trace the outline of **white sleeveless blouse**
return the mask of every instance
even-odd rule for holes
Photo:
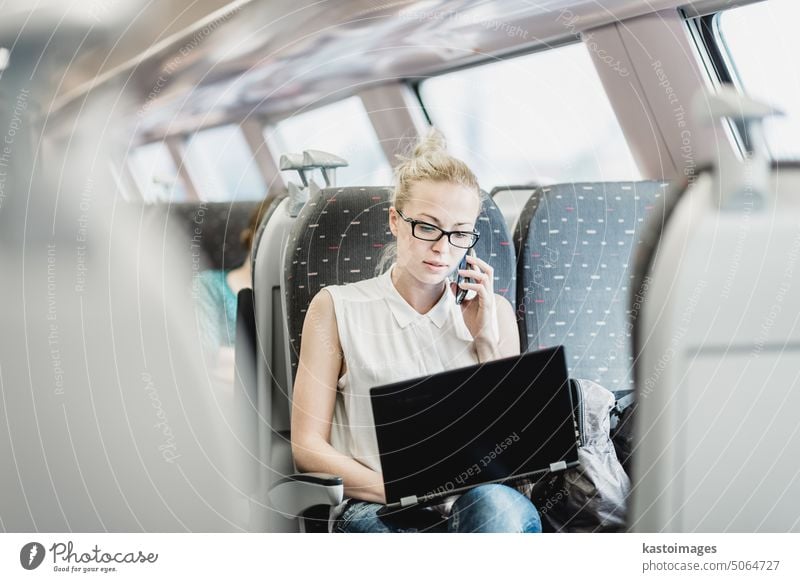
[[[381,472],[380,462],[369,395],[369,388],[478,363],[470,333],[463,320],[461,309],[455,302],[453,295],[448,288],[429,313],[421,314],[408,304],[395,287],[391,279],[392,266],[385,274],[374,278],[346,285],[324,287],[333,299],[340,343],[346,365],[345,372],[339,380],[330,443],[338,451],[355,459],[371,469]]]

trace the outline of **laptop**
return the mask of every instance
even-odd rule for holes
[[[573,403],[563,345],[503,359],[373,388],[370,392],[384,481],[386,502],[385,511],[439,502],[448,495],[461,493],[479,484],[514,481],[568,468],[578,465],[578,443]]]

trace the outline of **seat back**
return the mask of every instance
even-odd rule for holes
[[[292,383],[296,374],[303,324],[308,305],[319,290],[328,285],[356,282],[376,275],[378,262],[383,248],[394,239],[388,227],[388,210],[391,204],[391,189],[376,187],[366,188],[351,187],[345,188],[323,189],[310,198],[297,220],[288,239],[284,260],[282,296],[286,328],[286,377]]]
[[[281,314],[280,286],[282,267],[282,258],[291,227],[296,218],[292,209],[295,204],[288,196],[270,207],[261,222],[253,252],[253,317],[255,325],[255,347],[242,341],[241,349],[254,350],[255,366],[255,388],[249,391],[256,393],[257,434],[259,457],[261,461],[261,469],[258,481],[258,506],[253,508],[253,518],[260,531],[296,531],[296,526],[269,509],[268,494],[271,483],[293,472],[289,438],[289,405],[284,346],[285,328]],[[237,340],[237,352],[241,346]]]
[[[296,374],[304,319],[307,308],[316,293],[323,287],[360,281],[377,275],[376,267],[382,248],[394,239],[389,229],[388,212],[391,202],[391,190],[387,188],[334,188],[323,190],[311,198],[298,217],[288,242],[284,266],[283,296],[287,326],[287,376],[292,382]],[[515,257],[510,235],[501,213],[490,197],[485,197],[476,227],[482,235],[474,250],[494,267],[495,291],[515,303]]]
[[[668,220],[649,223],[645,250],[636,266],[639,312],[635,321],[636,391],[638,402],[634,422],[633,485],[629,521],[632,532],[800,532],[796,503],[800,490],[795,461],[800,454],[800,432],[796,428],[800,395],[797,364],[800,359],[800,291],[796,277],[800,255],[800,206],[795,195],[800,187],[800,166],[795,163],[772,168],[768,184],[760,185],[755,168],[734,171],[700,170],[682,190],[676,189],[666,205]],[[721,210],[718,200],[735,191],[742,196]],[[744,188],[736,180],[744,175]]]
[[[632,390],[632,356],[630,348],[630,326],[627,317],[633,254],[638,246],[645,220],[663,194],[666,183],[646,180],[641,182],[585,183],[562,184],[538,188],[528,200],[518,221],[514,237],[519,257],[518,272],[518,309],[522,347],[531,350],[558,344],[565,345],[571,377],[590,379],[617,393]]]
[[[101,190],[81,219],[89,226],[77,241],[72,219],[59,220],[54,236],[51,228],[33,230],[38,240],[4,240],[0,248],[0,264],[10,283],[0,290],[0,390],[4,392],[1,438],[0,513],[5,531],[110,532],[240,531],[246,527],[246,500],[236,480],[247,469],[239,466],[239,447],[230,430],[239,421],[228,397],[203,366],[202,349],[190,307],[190,277],[182,277],[182,252],[190,242],[168,233],[164,238],[141,237],[138,209],[114,201]],[[67,187],[59,191],[66,208],[79,209],[79,192]],[[27,194],[38,200],[47,200],[54,188]],[[12,216],[4,206],[1,231]],[[65,184],[80,184],[70,177]]]
[[[0,421],[0,522],[4,532],[123,532],[242,531],[247,518],[239,511],[247,501],[235,484],[237,444],[229,429],[238,422],[229,405],[229,394],[215,383],[204,363],[191,300],[184,253],[191,241],[168,228],[155,237],[143,232],[141,207],[132,207],[118,199],[110,166],[123,163],[116,155],[101,163],[117,141],[103,127],[120,127],[109,96],[84,101],[81,115],[61,118],[71,124],[67,148],[52,132],[45,132],[39,119],[53,90],[46,75],[33,75],[28,64],[49,69],[60,66],[50,57],[65,53],[64,38],[77,36],[78,28],[70,27],[73,34],[58,35],[44,60],[36,60],[37,32],[32,33],[3,70],[0,124],[6,128],[13,112],[7,97],[17,94],[17,83],[29,97],[16,128],[13,162],[4,167],[0,217],[0,266],[4,279],[0,292],[0,383],[2,406]]]
[[[288,192],[282,191],[270,201],[266,202],[267,206],[253,236],[251,259],[252,272],[255,273],[256,259],[260,245],[261,240],[267,225],[281,202],[288,196]]]

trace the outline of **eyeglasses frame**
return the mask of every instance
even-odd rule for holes
[[[469,249],[474,247],[477,243],[480,237],[480,233],[474,229],[471,231],[447,231],[433,224],[426,222],[406,217],[399,209],[395,209],[401,219],[407,222],[411,225],[413,237],[428,242],[438,242],[443,236],[447,236],[448,243],[455,248],[464,249]],[[415,234],[417,224],[421,224],[438,230],[441,234],[435,239],[425,239]],[[475,238],[474,242],[469,247],[465,247],[454,244],[451,239],[452,234],[469,234],[474,236]]]

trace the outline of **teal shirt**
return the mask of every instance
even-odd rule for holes
[[[199,323],[204,343],[211,348],[215,349],[234,345],[236,334],[237,297],[229,286],[226,279],[228,271],[218,270],[208,270],[201,272],[198,276],[198,297],[197,295]]]

